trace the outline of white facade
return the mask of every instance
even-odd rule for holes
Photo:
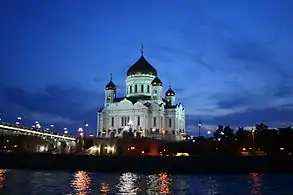
[[[126,135],[152,137],[161,139],[165,138],[176,139],[180,139],[185,133],[185,111],[181,104],[177,104],[175,101],[175,92],[170,88],[166,92],[165,97],[163,97],[163,90],[162,83],[158,77],[156,71],[147,61],[142,55],[136,63],[128,70],[126,80],[126,96],[122,98],[116,98],[116,85],[111,80],[106,87],[105,92],[105,103],[103,108],[98,111],[97,118],[97,136],[102,137],[122,137]]]

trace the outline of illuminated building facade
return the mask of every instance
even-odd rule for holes
[[[140,58],[128,69],[126,80],[126,97],[116,97],[116,86],[113,81],[111,76],[110,80],[105,89],[105,96],[104,107],[98,111],[97,118],[97,136],[108,138],[115,137],[122,137],[128,134],[133,136],[152,137],[159,139],[167,138],[180,140],[185,133],[185,110],[181,103],[176,103],[175,94],[170,85],[163,98],[163,84],[158,75],[157,70],[146,60],[142,49]]]

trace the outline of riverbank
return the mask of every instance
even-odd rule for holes
[[[250,173],[254,172],[261,173],[293,173],[293,158],[290,156],[280,156],[276,157],[268,156],[211,156],[196,157],[194,156],[184,157],[178,157],[160,156],[156,157],[146,156],[99,156],[67,155],[59,155],[35,153],[0,153],[0,169],[16,169],[39,170],[58,170],[71,171],[82,170],[94,172],[116,173],[125,172],[154,173],[152,172],[167,172],[171,174],[185,174],[208,173]]]

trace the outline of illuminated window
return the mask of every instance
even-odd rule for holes
[[[142,94],[144,91],[144,87],[145,86],[141,85],[141,90]]]
[[[140,126],[140,116],[137,116],[137,125]]]
[[[135,90],[134,88],[136,94],[137,92],[137,83],[135,86]]]
[[[155,116],[153,120],[155,121],[153,121],[154,125],[155,128],[156,126],[156,121],[157,123],[156,119],[157,119]]]
[[[171,129],[172,125],[172,121],[170,117],[169,119],[169,126]]]
[[[114,117],[112,117],[111,124],[112,127],[114,127]]]
[[[150,93],[150,86],[148,84],[147,89],[147,93]]]

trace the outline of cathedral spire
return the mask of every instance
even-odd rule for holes
[[[144,53],[143,48],[143,44],[141,44],[141,49],[140,49],[142,57],[143,55],[143,51]]]
[[[110,74],[110,81],[112,81],[112,78],[113,74],[111,72]]]

